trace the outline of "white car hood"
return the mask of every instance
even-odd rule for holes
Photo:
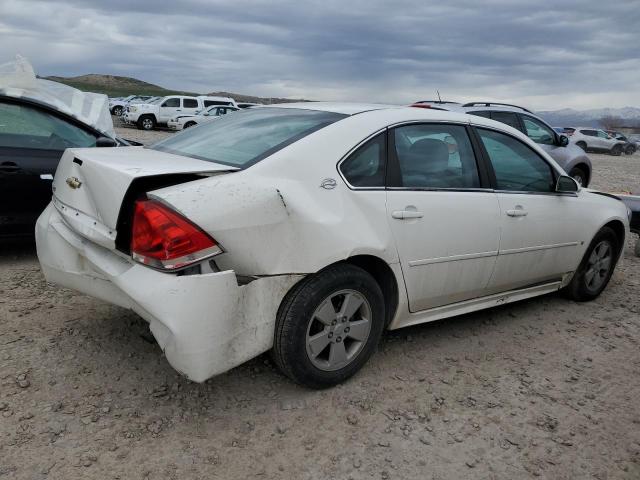
[[[44,104],[73,117],[90,126],[109,137],[115,138],[115,133],[108,106],[108,99],[106,95],[81,91],[60,83],[36,78],[33,68],[28,61],[20,56],[16,56],[16,61],[0,65],[0,94],[16,98],[23,98]]]

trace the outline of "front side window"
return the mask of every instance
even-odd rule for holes
[[[183,99],[183,107],[186,108],[198,108],[198,101],[195,99],[185,99],[187,98]]]
[[[598,130],[597,132],[597,136],[601,138],[605,138],[607,139],[611,137],[605,132],[601,130]]]
[[[554,177],[550,166],[542,158],[526,145],[520,141],[505,134],[491,130],[477,129],[477,130],[487,152],[496,177],[496,189],[507,191],[544,192],[554,191]]]
[[[224,115],[218,120],[206,123],[196,129],[188,129],[159,142],[149,147],[153,149],[236,167],[245,168],[324,127],[346,117],[346,115],[332,112],[292,108],[265,107],[265,108],[244,110],[232,115]]]
[[[178,98],[170,98],[165,101],[161,106],[161,107],[165,107],[170,108],[180,107],[180,99]]]
[[[401,186],[412,188],[444,188],[455,189],[478,188],[480,184],[475,156],[465,127],[460,125],[432,124],[417,124],[398,127],[393,130],[396,157],[400,172]]]
[[[554,143],[555,136],[551,129],[535,118],[524,115],[522,117],[527,136],[537,143],[548,145],[553,145]]]
[[[6,102],[0,102],[0,147],[33,149],[62,151],[67,148],[80,147],[93,147],[96,143],[96,136],[64,120],[44,111],[29,106]]]
[[[340,165],[340,170],[349,184],[355,187],[383,187],[385,184],[386,150],[386,133],[381,133],[361,146],[349,157]]]

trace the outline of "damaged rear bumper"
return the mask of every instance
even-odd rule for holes
[[[238,285],[234,271],[181,276],[159,272],[138,264],[90,241],[71,230],[51,203],[39,218],[36,227],[37,252],[43,272],[47,280],[134,311],[150,323],[151,330],[172,366],[191,380],[199,382],[226,371],[272,348],[277,310],[284,295],[303,275],[282,275],[260,278],[242,286]]]

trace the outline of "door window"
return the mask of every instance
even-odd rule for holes
[[[90,147],[95,146],[96,136],[64,120],[46,112],[26,105],[0,102],[0,147],[50,150],[61,151],[67,148],[78,147]]]
[[[198,101],[195,99],[185,99],[187,98],[183,99],[183,107],[186,108],[198,108]]]
[[[607,139],[611,138],[607,133],[601,130],[599,130],[598,129],[597,134],[598,137]]]
[[[479,188],[480,184],[475,156],[465,127],[458,125],[430,124],[418,124],[399,127],[393,130],[395,149],[400,175],[401,186],[412,188],[441,188],[456,189]]]
[[[555,190],[553,172],[548,163],[521,141],[502,133],[484,129],[477,130],[487,152],[494,171],[498,190],[511,191],[550,192]]]
[[[180,107],[180,99],[178,98],[169,98],[160,106],[168,108],[173,108]]]
[[[381,133],[360,147],[340,165],[340,170],[349,184],[355,187],[384,187],[385,181],[386,137],[386,133]]]
[[[555,144],[555,136],[552,130],[544,124],[535,118],[524,115],[522,117],[527,136],[535,142],[540,144],[551,145]]]
[[[520,123],[519,125],[518,119],[515,113],[511,112],[495,111],[491,111],[491,119],[503,123],[512,127],[518,130],[521,130]]]

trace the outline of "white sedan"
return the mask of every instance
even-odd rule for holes
[[[171,118],[167,123],[167,128],[174,130],[182,130],[198,124],[205,123],[209,121],[215,120],[222,116],[232,112],[240,110],[240,108],[229,106],[225,106],[215,105],[197,114],[187,115],[181,115]]]
[[[514,128],[482,117],[429,109],[372,105],[301,103],[248,109],[173,136],[150,147],[66,150],[55,175],[53,200],[39,219],[36,230],[38,256],[47,280],[135,311],[150,323],[150,328],[172,366],[192,380],[202,382],[271,349],[276,362],[289,378],[313,388],[332,386],[356,373],[373,353],[383,331],[457,315],[561,290],[577,302],[594,299],[605,289],[621,253],[629,227],[628,210],[617,198],[581,188],[536,144]]]

